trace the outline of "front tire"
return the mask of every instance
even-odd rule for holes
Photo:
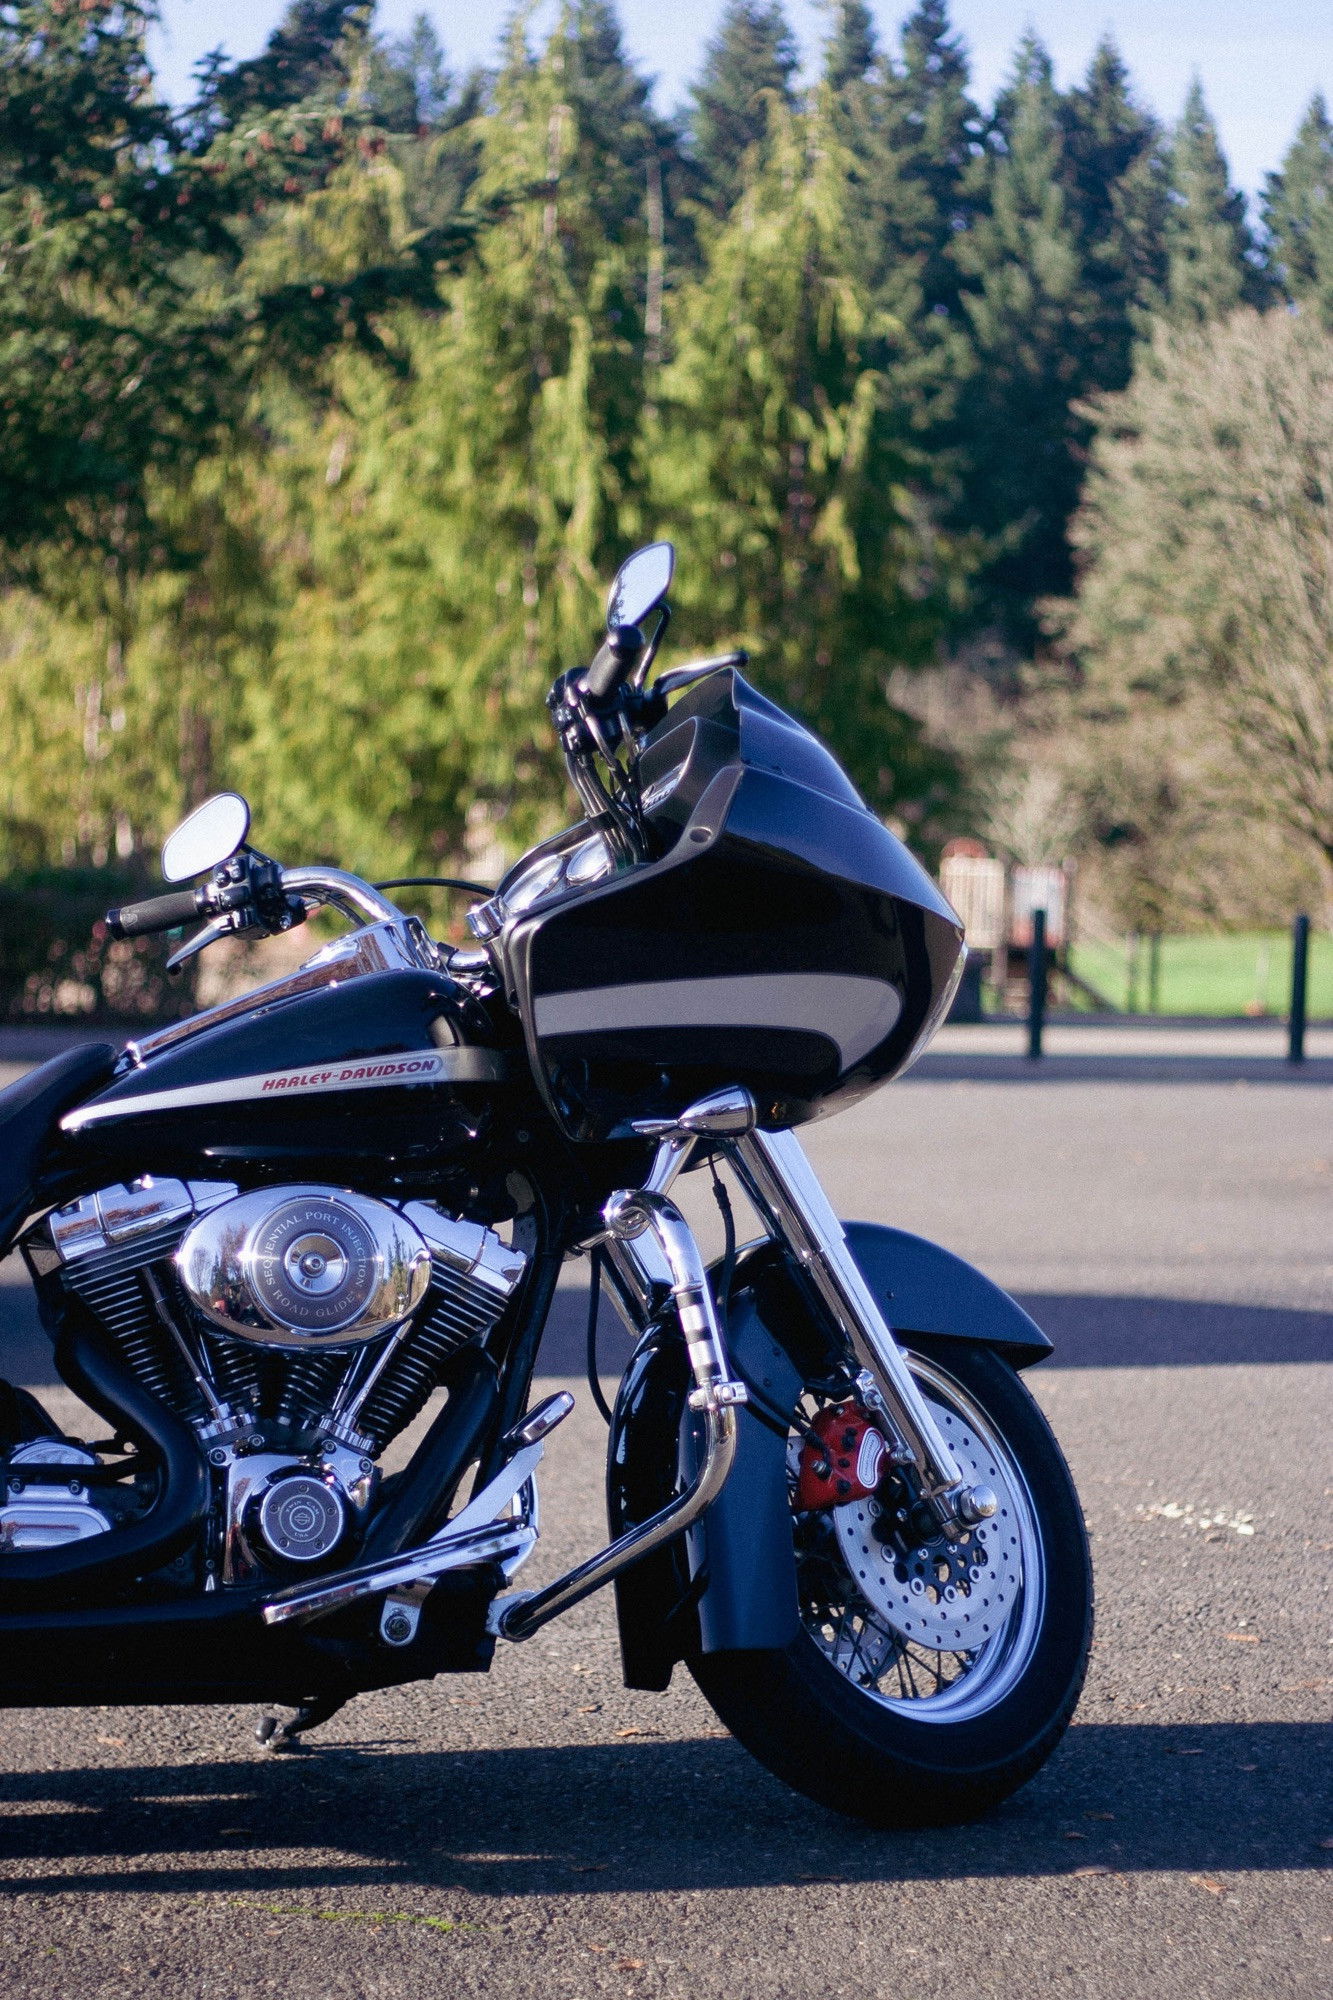
[[[694,1655],[689,1669],[720,1719],[773,1774],[818,1803],[879,1826],[946,1824],[972,1819],[1025,1783],[1052,1753],[1073,1713],[1084,1679],[1092,1636],[1093,1579],[1080,1504],[1065,1460],[1044,1416],[1011,1366],[992,1351],[960,1341],[908,1335],[902,1340],[912,1371],[970,1477],[984,1476],[997,1490],[1001,1508],[970,1546],[913,1545],[914,1530],[898,1528],[890,1493],[817,1515],[801,1515],[793,1508],[801,1629],[786,1649]]]

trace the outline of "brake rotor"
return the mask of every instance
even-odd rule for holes
[[[1022,1566],[1017,1512],[1011,1487],[994,1454],[969,1423],[933,1397],[926,1398],[967,1484],[989,1484],[1000,1503],[993,1517],[971,1528],[956,1542],[940,1537],[921,1543],[882,1493],[832,1508],[831,1516],[846,1564],[871,1610],[899,1636],[935,1651],[975,1651],[999,1633],[1020,1593]]]

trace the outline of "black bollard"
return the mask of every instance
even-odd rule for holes
[[[1292,978],[1289,1020],[1289,1037],[1288,1060],[1293,1063],[1303,1063],[1307,1012],[1308,958],[1310,920],[1307,914],[1299,914],[1293,919],[1292,938]]]
[[[1048,967],[1046,937],[1047,915],[1045,909],[1036,909],[1032,915],[1032,938],[1029,955],[1029,994],[1028,1055],[1031,1060],[1041,1058],[1047,995],[1047,975]]]

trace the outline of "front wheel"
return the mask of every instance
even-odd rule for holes
[[[823,1805],[881,1826],[944,1824],[971,1819],[1027,1781],[1050,1755],[1071,1718],[1082,1686],[1091,1642],[1094,1589],[1081,1509],[1067,1465],[1046,1420],[1012,1367],[987,1348],[911,1335],[903,1342],[911,1368],[969,1483],[988,1483],[999,1497],[996,1515],[957,1542],[922,1537],[920,1512],[897,1504],[892,1477],[870,1498],[806,1514],[795,1507],[796,1438],[792,1448],[792,1517],[801,1630],[785,1649],[696,1655],[688,1664],[707,1699],[738,1740],[779,1778]]]

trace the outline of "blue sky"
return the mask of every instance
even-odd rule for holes
[[[1101,33],[1115,34],[1143,99],[1165,118],[1176,116],[1194,70],[1200,73],[1238,184],[1253,192],[1282,157],[1309,97],[1319,88],[1333,101],[1333,9],[1327,0],[953,0],[952,17],[970,46],[976,91],[987,101],[1006,74],[1018,36],[1031,24],[1048,44],[1062,84],[1080,76]],[[239,57],[257,52],[283,10],[283,0],[165,0],[155,56],[165,92],[178,101],[189,94],[191,66],[204,51],[220,44]],[[619,0],[628,48],[648,73],[657,76],[659,103],[668,109],[681,99],[720,10],[720,0]],[[420,10],[431,15],[455,69],[490,58],[509,0],[408,0],[380,0],[379,24],[394,33]],[[824,14],[817,0],[787,0],[788,14],[808,54],[818,49]],[[870,0],[885,39],[890,39],[910,0]],[[550,0],[537,20],[554,14]]]

